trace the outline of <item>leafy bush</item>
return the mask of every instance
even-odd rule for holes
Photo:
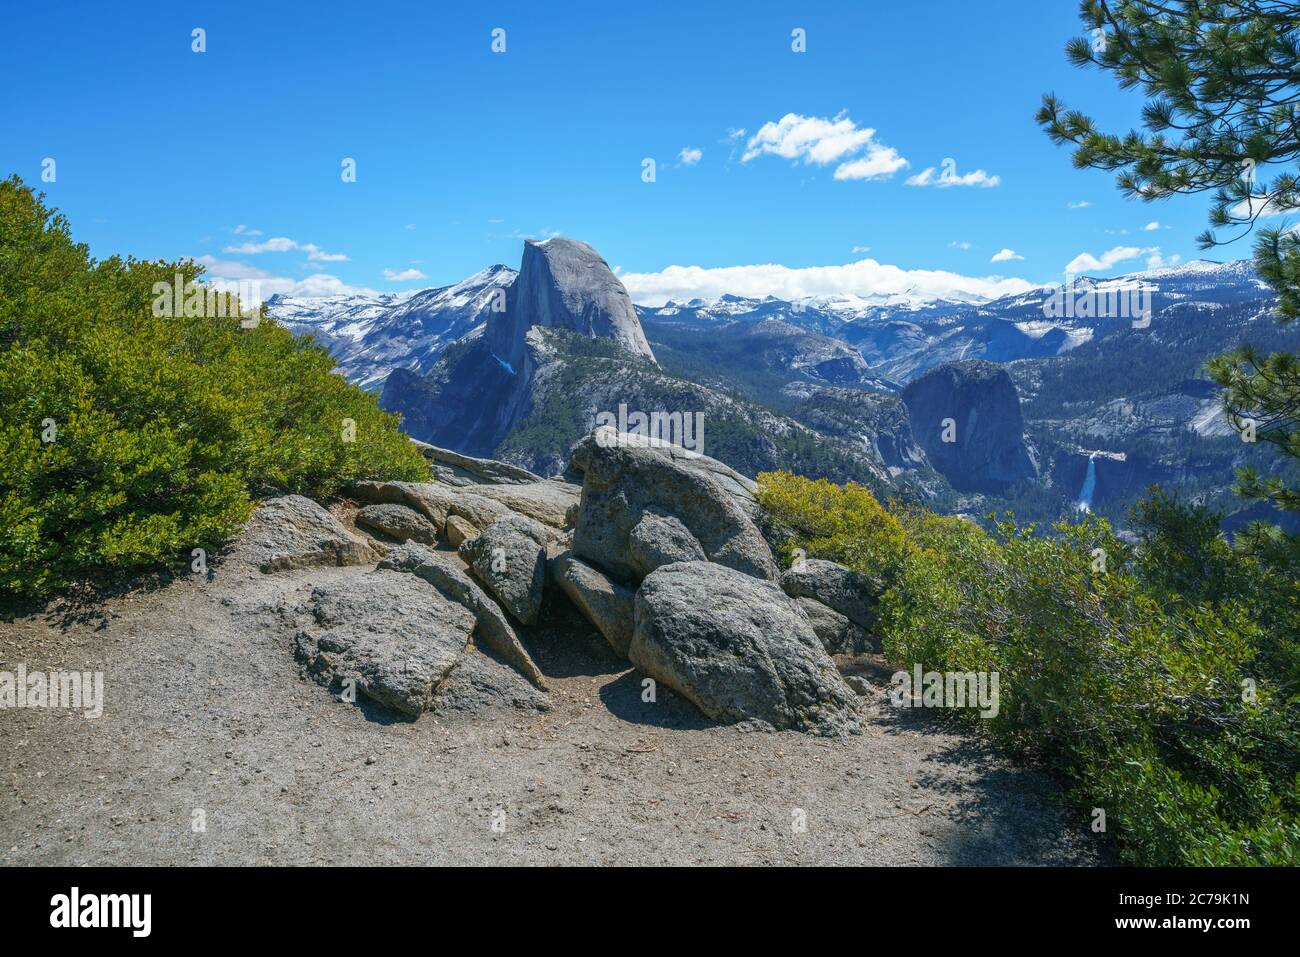
[[[859,570],[881,592],[893,581],[904,559],[915,548],[899,520],[885,510],[867,487],[854,483],[839,486],[825,479],[814,480],[784,471],[759,475],[759,502],[780,527],[779,534],[786,539],[782,556],[788,563],[794,558],[793,549],[802,548],[808,557],[829,559]]]
[[[1052,538],[1004,519],[988,534],[971,522],[912,509],[885,510],[862,489],[834,490],[787,476],[763,475],[760,499],[810,556],[831,558],[884,579],[880,628],[886,656],[911,670],[999,672],[999,711],[980,725],[1000,746],[1043,760],[1059,773],[1082,808],[1103,807],[1122,854],[1132,862],[1153,865],[1300,864],[1300,550],[1289,540],[1259,530],[1230,544],[1220,533],[1216,514],[1188,507],[1157,489],[1133,514],[1139,541],[1130,547],[1095,517],[1057,525]],[[955,712],[975,722],[977,711]]]
[[[67,224],[15,177],[0,183],[0,473],[0,593],[37,595],[112,571],[156,566],[182,557],[195,547],[215,548],[250,515],[255,494],[274,489],[328,497],[349,481],[366,477],[418,479],[429,475],[424,459],[371,397],[332,373],[333,362],[322,349],[287,332],[264,315],[254,328],[242,328],[234,303],[223,317],[154,316],[154,283],[191,283],[202,274],[196,264],[90,258],[85,246],[72,242]],[[346,420],[354,422],[355,441],[344,441]]]

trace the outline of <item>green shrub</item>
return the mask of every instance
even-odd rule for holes
[[[154,316],[154,284],[196,281],[202,269],[191,262],[92,261],[85,246],[73,243],[66,223],[15,177],[0,183],[0,477],[0,593],[42,595],[68,584],[120,570],[154,567],[184,558],[193,547],[215,548],[249,516],[255,495],[275,489],[325,497],[356,478],[425,478],[429,472],[420,454],[369,396],[332,372],[333,362],[323,350],[262,316],[254,328],[242,328],[235,306],[227,318]],[[355,441],[343,441],[348,419],[355,423]]]
[[[789,537],[781,557],[788,563],[794,559],[793,548],[802,548],[809,557],[830,559],[861,571],[877,592],[883,591],[893,579],[905,557],[914,547],[901,523],[882,507],[870,490],[856,483],[839,486],[826,479],[814,480],[785,471],[759,474],[758,501]]]
[[[973,710],[954,713],[975,723],[999,745],[1043,761],[1062,775],[1086,822],[1088,809],[1102,807],[1124,858],[1146,865],[1300,864],[1300,698],[1297,694],[1300,591],[1296,543],[1261,531],[1230,544],[1219,532],[1218,517],[1202,508],[1183,506],[1157,488],[1132,517],[1140,541],[1132,547],[1115,536],[1104,519],[1058,524],[1052,537],[1003,519],[987,534],[972,522],[912,509],[883,510],[860,489],[833,490],[784,476],[761,476],[760,499],[810,556],[836,559],[864,573],[884,570],[888,586],[879,601],[885,656],[910,670],[999,673],[999,710],[985,721]]]

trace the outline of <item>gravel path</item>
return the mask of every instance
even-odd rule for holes
[[[555,591],[538,626],[522,633],[551,686],[549,711],[509,708],[490,700],[404,722],[372,706],[346,704],[299,674],[288,633],[273,611],[280,598],[325,579],[366,573],[366,569],[317,569],[264,576],[232,561],[207,580],[189,579],[107,600],[87,612],[62,604],[0,623],[0,669],[104,671],[106,704],[102,717],[36,708],[0,710],[0,864],[1090,864],[1099,860],[1086,815],[1069,809],[1043,774],[1011,765],[976,741],[921,714],[890,709],[878,674],[866,734],[841,741],[713,726],[665,689],[656,704],[642,703],[640,681]],[[485,673],[504,668],[483,658]]]

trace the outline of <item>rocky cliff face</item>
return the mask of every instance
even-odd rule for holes
[[[489,455],[531,408],[533,386],[539,367],[550,358],[539,333],[551,329],[608,341],[631,358],[654,361],[625,288],[591,246],[574,240],[556,238],[539,243],[527,242],[519,274],[505,290],[504,309],[493,308],[482,328],[477,328],[447,348],[425,376],[398,368],[389,376],[380,399],[381,407],[402,413],[405,430],[413,437],[471,455]]]
[[[413,437],[466,455],[501,458],[540,474],[551,475],[564,470],[572,444],[592,430],[600,413],[657,413],[703,423],[703,449],[747,474],[780,467],[842,481],[854,479],[884,490],[890,478],[874,449],[824,436],[790,418],[664,372],[658,366],[625,290],[600,256],[586,244],[563,238],[527,244],[518,278],[507,291],[505,311],[491,313],[485,325],[447,347],[426,376],[398,368],[390,374],[380,401],[383,407],[403,414],[403,428]]]
[[[930,462],[954,488],[963,491],[997,491],[1018,480],[1034,478],[1039,474],[1035,453],[1025,440],[1020,401],[1013,382],[1004,368],[983,360],[942,364],[909,384],[902,394],[913,432]]]
[[[519,369],[525,358],[525,336],[535,326],[566,329],[588,337],[612,339],[631,355],[654,359],[627,291],[593,247],[577,240],[554,238],[541,242],[526,242],[519,275],[508,291],[506,312],[489,318],[487,336],[494,355],[512,369]]]
[[[884,465],[892,469],[927,469],[929,465],[924,452],[913,435],[906,407],[897,397],[848,388],[796,388],[787,389],[787,394],[801,398],[791,413],[792,417],[824,435],[841,437],[873,448]]]
[[[402,428],[414,438],[472,456],[488,456],[517,420],[519,407],[527,402],[527,386],[519,374],[505,367],[488,346],[483,333],[479,333],[450,347],[424,377],[405,369],[394,370],[389,376],[380,398],[381,407],[402,414]]]

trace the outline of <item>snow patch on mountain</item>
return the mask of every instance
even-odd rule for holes
[[[376,296],[340,296],[317,298],[274,296],[267,302],[267,312],[294,333],[311,335],[336,358],[339,373],[364,388],[378,392],[393,369],[402,368],[425,374],[445,347],[481,327],[491,312],[502,309],[506,289],[515,281],[516,271],[503,265],[494,265],[450,286]]]

